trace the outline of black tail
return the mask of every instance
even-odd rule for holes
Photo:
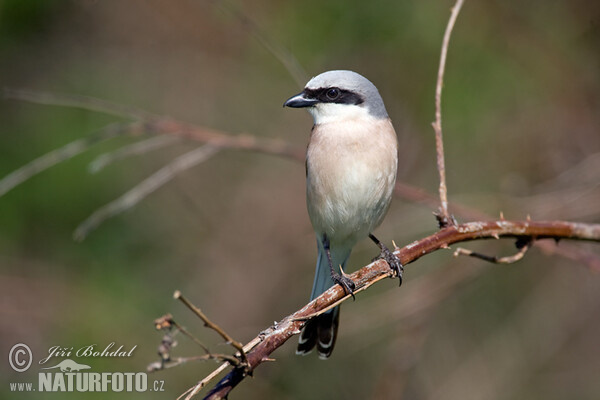
[[[318,316],[308,321],[300,334],[299,342],[296,353],[302,355],[309,354],[316,345],[319,357],[320,359],[327,359],[333,351],[335,345],[339,323],[339,318],[340,308],[339,306],[328,312]]]

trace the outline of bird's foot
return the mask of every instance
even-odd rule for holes
[[[381,251],[380,255],[376,257],[373,261],[381,259],[385,260],[388,264],[393,272],[395,276],[399,277],[399,286],[401,286],[403,281],[403,273],[404,269],[402,264],[399,258],[382,243],[380,243]]]
[[[355,285],[351,278],[346,274],[340,266],[341,274],[336,274],[332,275],[332,278],[335,283],[341,285],[344,290],[346,294],[350,294],[355,301],[354,291],[355,289]]]

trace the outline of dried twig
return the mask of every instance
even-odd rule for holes
[[[88,171],[91,173],[97,173],[109,165],[115,162],[134,155],[142,155],[154,150],[160,149],[180,141],[180,138],[173,136],[167,136],[162,135],[158,136],[153,136],[147,139],[136,142],[122,147],[114,151],[106,153],[100,155],[88,165]]]
[[[155,362],[148,365],[146,370],[149,372],[155,372],[176,367],[189,362],[196,361],[207,361],[216,359],[218,360],[223,359],[224,355],[204,354],[204,355],[185,357],[179,357],[171,359],[165,362]],[[231,356],[228,357],[232,358]]]
[[[248,360],[247,360],[245,351],[244,350],[244,345],[234,339],[229,335],[220,327],[209,319],[201,310],[182,295],[180,291],[176,291],[173,296],[184,304],[192,311],[203,321],[205,326],[213,330],[219,334],[226,342],[232,345],[240,354],[243,363],[247,365]]]
[[[126,105],[119,104],[94,97],[79,95],[51,93],[25,90],[4,89],[4,98],[25,101],[33,103],[55,106],[59,106],[84,109],[85,110],[99,112],[115,116],[120,117],[138,120],[149,120],[157,117],[157,116],[140,109]]]
[[[449,226],[430,236],[414,242],[394,252],[405,266],[425,255],[442,248],[447,248],[454,243],[473,240],[506,237],[516,238],[522,241],[536,240],[546,238],[587,240],[600,242],[600,225],[554,221],[481,221]],[[205,398],[210,399],[222,399],[253,370],[262,363],[270,359],[269,355],[289,339],[300,332],[307,318],[347,297],[344,290],[337,284],[298,311],[290,315],[263,332],[257,338],[260,342],[247,353],[248,366],[244,368],[234,368],[217,384]],[[349,275],[358,289],[394,274],[384,260],[378,260]],[[188,391],[187,398],[191,398],[194,391]]]
[[[112,201],[94,212],[77,227],[73,235],[75,240],[80,241],[84,239],[89,233],[105,220],[120,213],[134,206],[140,201],[163,185],[169,181],[176,175],[205,161],[217,152],[219,148],[209,145],[205,145],[178,157],[138,184],[120,197]]]
[[[530,248],[532,242],[528,242],[519,248],[518,252],[511,256],[500,257],[487,255],[463,248],[458,248],[454,251],[453,255],[457,257],[461,255],[468,256],[476,258],[493,263],[498,264],[511,264],[521,260]]]
[[[167,314],[153,321],[157,330],[166,331],[158,348],[158,353],[161,357],[160,361],[151,363],[147,367],[147,372],[154,372],[165,369],[172,368],[191,361],[203,361],[210,360],[225,361],[225,364],[236,366],[241,364],[239,359],[235,356],[224,354],[217,354],[213,353],[198,339],[182,326],[175,321],[171,314]],[[206,354],[198,356],[171,358],[170,351],[178,344],[173,337],[180,332],[182,333],[201,347]]]
[[[38,174],[53,166],[76,156],[87,150],[91,147],[99,143],[124,134],[138,131],[139,125],[134,123],[126,124],[118,123],[114,123],[103,128],[90,136],[73,141],[64,146],[49,152],[35,159],[27,164],[12,172],[0,180],[0,196],[4,195],[18,185]]]
[[[41,104],[73,107],[115,115],[136,120],[135,126],[139,128],[136,132],[172,135],[224,148],[252,151],[279,156],[304,162],[304,149],[290,144],[278,139],[262,138],[246,134],[232,135],[218,130],[206,128],[183,122],[164,116],[153,114],[124,105],[107,101],[93,97],[63,94],[52,94],[40,92],[12,90],[7,92],[7,98]]]
[[[216,369],[210,374],[196,384],[195,386],[191,387],[183,393],[177,398],[178,400],[182,398],[186,395],[185,399],[187,400],[191,399],[202,389],[211,381],[215,378],[231,364],[228,363],[224,363]],[[262,341],[264,335],[261,333],[243,347],[244,353],[247,353]],[[239,357],[241,353],[236,353],[235,356]]]
[[[183,334],[189,338],[201,347],[207,354],[211,353],[207,346],[206,346],[198,339],[193,335],[185,328],[176,322],[173,318],[171,314],[167,314],[159,318],[154,321],[157,330],[169,330],[174,327]]]
[[[448,205],[445,166],[443,142],[442,129],[441,102],[444,72],[449,42],[454,25],[463,3],[463,0],[458,0],[453,8],[447,25],[442,44],[437,80],[435,96],[435,120],[432,124],[435,132],[436,142],[437,166],[439,171],[440,183],[439,187],[440,203],[439,213],[436,214],[439,224],[442,228],[451,224],[456,224],[448,210]]]

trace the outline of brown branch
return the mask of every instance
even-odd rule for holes
[[[194,361],[208,361],[212,360],[223,361],[227,361],[226,365],[236,365],[236,360],[239,365],[239,360],[235,359],[235,357],[230,355],[209,353],[201,355],[188,357],[178,357],[162,362],[154,362],[148,365],[146,369],[150,373],[172,368]]]
[[[557,254],[563,257],[585,265],[590,269],[596,271],[600,271],[600,256],[586,251],[572,244],[566,243],[560,247],[555,246],[553,242],[544,241],[542,242],[534,242],[533,245],[542,250],[544,254],[549,255]],[[435,208],[438,204],[439,199],[434,195],[421,188],[415,187],[402,182],[397,182],[393,193],[398,197],[404,199],[410,202],[417,203],[428,207]],[[455,203],[449,203],[453,214],[457,215],[470,220],[481,220],[488,221],[494,218],[483,212]]]
[[[522,259],[530,248],[531,244],[530,241],[519,248],[518,252],[510,256],[500,257],[495,256],[491,256],[473,251],[468,249],[458,247],[453,254],[456,257],[462,255],[480,259],[486,261],[497,264],[511,264],[516,262]]]
[[[436,144],[437,164],[440,180],[439,188],[440,204],[439,213],[435,215],[437,216],[440,227],[445,227],[451,224],[456,224],[448,210],[448,205],[445,166],[443,142],[442,129],[441,102],[445,66],[450,38],[454,25],[463,3],[463,0],[458,0],[452,9],[443,39],[438,72],[435,96],[435,120],[432,124],[435,132]]]
[[[139,183],[122,195],[101,207],[96,210],[82,222],[78,225],[73,234],[73,238],[77,241],[83,241],[91,231],[95,229],[106,220],[125,211],[138,203],[172,179],[176,175],[193,167],[205,161],[210,158],[220,150],[220,148],[206,144],[179,156]]]
[[[201,127],[171,119],[167,117],[160,117],[162,118],[145,122],[145,128],[147,132],[158,134],[169,134],[216,146],[222,148],[253,151],[260,153],[269,154],[304,162],[305,157],[305,153],[304,149],[286,142],[280,139],[274,139],[262,138],[247,134],[231,135],[221,131]]]
[[[211,381],[223,371],[232,364],[225,362],[210,374],[200,381],[194,386],[190,388],[180,395],[177,399],[178,400],[186,396],[185,399],[187,400],[191,399],[203,388]],[[261,333],[251,341],[245,345],[243,349],[246,354],[249,351],[262,341],[263,334]],[[239,356],[240,354],[236,352],[235,356]]]
[[[176,290],[173,296],[174,298],[179,300],[189,308],[193,312],[203,321],[205,326],[213,330],[219,334],[227,343],[232,345],[239,353],[243,364],[247,365],[248,361],[245,353],[243,344],[235,340],[229,335],[220,327],[209,319],[201,310],[182,295],[180,291]]]
[[[211,360],[224,361],[227,365],[239,366],[241,363],[238,357],[227,354],[217,354],[213,353],[198,339],[174,320],[171,314],[167,314],[158,318],[154,321],[155,329],[166,332],[161,341],[161,343],[158,347],[158,353],[160,356],[160,361],[151,363],[147,367],[147,372],[155,372],[160,370],[172,368],[191,361],[204,361]],[[198,356],[172,358],[170,354],[172,350],[177,344],[174,338],[179,331],[200,346],[206,354]]]
[[[304,149],[290,144],[280,139],[268,139],[246,134],[232,135],[221,131],[198,126],[188,123],[177,121],[169,117],[154,114],[128,106],[88,96],[49,93],[21,90],[13,90],[5,89],[4,94],[5,98],[31,102],[39,104],[71,107],[104,113],[135,120],[140,122],[144,132],[158,134],[168,134],[181,137],[224,148],[254,151],[261,153],[276,155],[304,162]]]
[[[430,236],[414,242],[395,252],[405,266],[434,251],[445,248],[455,243],[475,240],[497,238],[516,238],[523,241],[551,238],[556,240],[563,239],[574,239],[600,242],[600,224],[589,224],[558,221],[500,221],[481,221],[449,226]],[[204,399],[222,399],[253,370],[262,363],[270,359],[269,355],[282,345],[290,338],[300,332],[307,318],[332,305],[348,297],[340,286],[336,285],[298,311],[286,317],[254,339],[259,343],[247,353],[248,366],[243,368],[233,368],[210,392]],[[349,275],[358,290],[385,277],[391,277],[393,273],[385,261],[378,260]],[[186,398],[192,398],[191,394]]]
[[[93,97],[80,95],[54,93],[33,91],[21,89],[11,89],[5,88],[3,92],[5,99],[11,99],[46,105],[76,108],[103,113],[119,117],[140,120],[156,118],[157,116],[143,110],[133,107],[116,103]]]
[[[74,157],[84,152],[93,146],[104,141],[127,134],[135,134],[139,133],[139,127],[137,123],[113,123],[102,128],[89,136],[75,140],[57,149],[55,149],[33,160],[8,174],[0,180],[0,197],[27,180],[51,167]]]
[[[156,330],[163,330],[169,332],[174,328],[189,338],[201,347],[207,354],[211,353],[207,346],[206,346],[198,339],[183,327],[174,320],[171,314],[167,314],[155,319],[154,323]]]

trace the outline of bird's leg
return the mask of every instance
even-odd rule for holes
[[[341,285],[344,290],[346,294],[351,294],[354,300],[354,293],[355,285],[353,281],[346,275],[340,267],[342,274],[337,273],[334,268],[331,255],[330,248],[330,243],[328,238],[324,233],[322,241],[323,247],[326,253],[330,270],[332,280],[337,284]]]
[[[380,255],[373,260],[374,261],[378,259],[384,259],[395,273],[399,279],[399,285],[402,285],[403,273],[404,268],[399,258],[392,252],[378,239],[374,235],[370,233],[369,238],[379,247],[381,251]]]

